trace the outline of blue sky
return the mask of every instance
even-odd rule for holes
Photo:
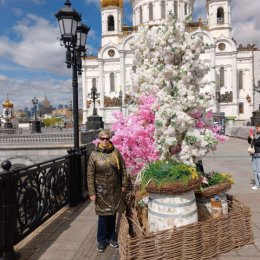
[[[66,68],[65,63],[65,48],[59,45],[58,38],[60,34],[56,19],[54,15],[58,10],[64,6],[65,0],[0,0],[0,100],[1,104],[6,98],[8,92],[10,100],[14,103],[16,109],[31,105],[31,99],[35,96],[41,101],[46,95],[53,105],[64,104],[68,104],[69,100],[72,95],[71,78],[71,70]],[[256,43],[260,48],[260,18],[259,14],[260,6],[260,0],[236,0],[232,2],[232,24],[234,36],[238,43]],[[71,0],[72,7],[82,14],[82,22],[91,27],[87,41],[87,45],[89,52],[96,53],[100,46],[101,33],[99,0]],[[194,21],[201,17],[205,20],[205,0],[195,0],[195,4]],[[128,0],[125,0],[125,8],[124,22],[131,26],[131,7]],[[81,106],[81,88],[79,88],[80,108]]]

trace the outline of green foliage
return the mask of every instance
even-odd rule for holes
[[[233,183],[233,180],[230,174],[221,173],[217,172],[214,172],[213,176],[211,176],[208,180],[208,185],[211,186],[222,183],[226,181],[229,181]]]
[[[165,183],[181,182],[184,186],[187,186],[190,180],[193,179],[198,178],[198,174],[195,168],[191,166],[186,165],[182,163],[172,161],[158,160],[147,165],[147,167],[143,170],[142,175],[142,188],[145,188],[148,183],[152,181],[153,182],[160,186],[161,185]]]
[[[47,118],[43,120],[44,125],[46,126],[50,126],[61,125],[61,123],[64,121],[60,118],[56,118],[56,117],[54,118]]]
[[[231,174],[227,173],[213,172],[212,173],[206,174],[203,179],[202,183],[200,187],[201,192],[202,191],[206,188],[212,186],[220,184],[224,182],[227,182],[234,183],[234,179],[233,179]]]
[[[236,116],[228,116],[227,115],[226,120],[235,120],[236,118]]]

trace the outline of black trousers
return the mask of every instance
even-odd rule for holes
[[[97,238],[98,244],[100,244],[104,245],[110,241],[118,242],[117,241],[117,236],[115,228],[116,224],[116,215],[102,216],[99,215],[98,218],[98,225]]]

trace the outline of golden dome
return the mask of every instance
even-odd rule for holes
[[[9,100],[7,98],[7,100],[3,102],[2,106],[4,107],[2,108],[13,108],[13,103]]]
[[[101,0],[101,8],[107,7],[110,6],[116,6],[122,8],[123,8],[123,0]]]

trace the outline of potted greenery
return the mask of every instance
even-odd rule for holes
[[[227,173],[216,172],[212,172],[205,175],[199,189],[195,190],[196,199],[197,205],[198,210],[199,220],[206,220],[212,218],[217,218],[224,215],[228,215],[228,209],[227,196],[226,192],[231,189],[231,187],[234,182],[233,178],[232,178],[231,174]]]
[[[199,189],[195,191],[196,196],[201,197],[209,197],[217,195],[220,193],[225,192],[231,189],[232,184],[234,183],[234,179],[233,179],[231,174],[227,173],[215,172],[213,170],[213,172],[206,174],[203,178]]]
[[[236,116],[227,116],[226,119],[226,124],[230,126],[234,126],[235,124],[235,122]]]
[[[148,164],[143,170],[141,174],[141,186],[142,190],[146,190],[147,192],[158,193],[171,194],[175,194],[188,191],[193,190],[199,187],[201,178],[195,167],[186,165],[186,164],[173,161],[158,160]]]

